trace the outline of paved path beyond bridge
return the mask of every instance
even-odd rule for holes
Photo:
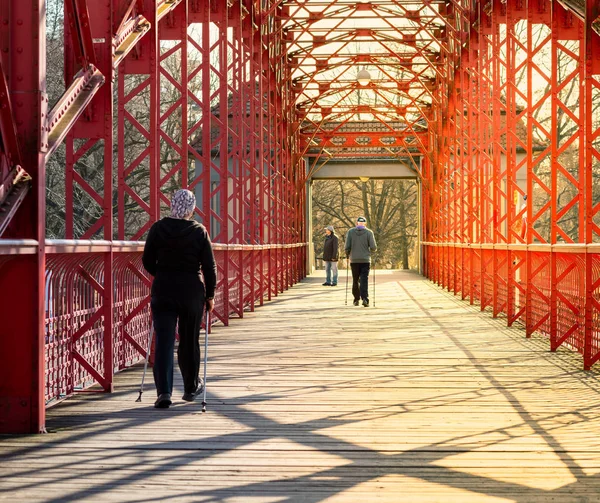
[[[321,287],[323,278],[316,274],[227,328],[215,327],[211,339],[208,413],[202,415],[200,404],[186,404],[178,398],[170,410],[152,409],[154,389],[147,390],[142,403],[135,403],[142,370],[139,366],[117,376],[115,394],[82,393],[48,411],[48,436],[0,437],[0,501],[171,501],[268,503],[283,502],[579,502],[600,500],[600,380],[598,371],[581,372],[579,358],[566,350],[551,354],[544,338],[526,339],[522,330],[505,328],[505,320],[495,320],[412,273],[378,271],[376,308],[344,306],[344,274],[337,288]]]

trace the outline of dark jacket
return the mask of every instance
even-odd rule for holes
[[[325,239],[323,254],[323,261],[338,261],[339,257],[339,241],[337,236],[333,233],[326,236]]]
[[[152,295],[190,295],[195,296],[203,294],[207,298],[214,298],[216,283],[216,267],[211,242],[205,227],[194,220],[184,220],[166,217],[155,223],[150,230],[145,245],[142,261],[145,269],[155,277],[152,287]],[[204,278],[204,284],[199,277],[201,271]]]
[[[370,263],[371,252],[375,252],[377,248],[373,233],[370,229],[356,227],[349,230],[346,237],[345,248],[346,256],[349,256],[351,263]]]

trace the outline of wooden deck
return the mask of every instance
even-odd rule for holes
[[[312,277],[226,328],[216,327],[212,335],[209,368],[209,410],[203,415],[199,404],[186,404],[178,399],[170,410],[153,410],[153,388],[145,394],[143,403],[135,403],[142,370],[136,368],[118,375],[115,395],[83,393],[48,411],[49,435],[0,438],[0,501],[76,501],[315,502],[600,502],[600,380],[598,372],[583,373],[580,358],[567,351],[549,353],[546,339],[525,339],[523,331],[506,328],[504,320],[495,320],[417,276],[406,273],[378,272],[376,308],[344,306],[344,274],[337,288],[321,287],[322,277]]]

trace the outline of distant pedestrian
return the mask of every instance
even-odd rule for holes
[[[194,195],[190,190],[181,189],[176,192],[171,203],[171,215],[156,222],[149,231],[142,259],[144,267],[154,278],[151,291],[151,305],[156,337],[156,352],[153,370],[158,398],[155,403],[155,408],[168,408],[172,402],[175,333],[177,324],[179,333],[178,361],[184,384],[183,401],[193,401],[203,390],[204,384],[199,376],[200,356],[199,335],[204,308],[213,311],[216,280],[216,267],[211,242],[205,227],[192,219],[197,202]],[[201,271],[204,281],[200,276]]]
[[[339,240],[335,233],[333,226],[330,225],[325,228],[326,235],[324,244],[323,259],[325,263],[326,273],[326,280],[323,286],[337,286],[338,276],[339,245]]]
[[[358,306],[361,299],[363,307],[369,307],[368,280],[370,269],[371,253],[376,251],[377,247],[373,232],[366,227],[366,219],[362,216],[357,218],[356,227],[350,229],[346,235],[345,249],[346,257],[350,259],[353,280],[352,291],[354,299],[354,306]]]

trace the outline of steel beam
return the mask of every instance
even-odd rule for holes
[[[7,75],[17,140],[21,148],[21,161],[23,169],[32,176],[32,185],[3,237],[33,240],[38,243],[34,255],[16,255],[0,267],[0,289],[3,293],[3,301],[0,305],[0,413],[0,433],[36,433],[45,431],[45,409],[44,394],[45,376],[44,353],[44,321],[45,251],[43,246],[45,235],[45,155],[44,128],[47,109],[47,99],[45,85],[45,4],[43,0],[12,0],[3,2],[0,8],[1,24],[7,32],[10,50],[3,58],[3,65]]]

